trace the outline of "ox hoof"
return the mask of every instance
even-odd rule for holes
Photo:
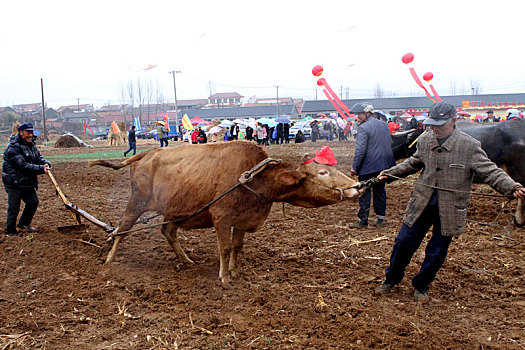
[[[513,216],[513,218],[514,222],[517,227],[523,227],[525,225],[525,221],[520,223],[518,221],[516,217],[517,216]]]
[[[233,279],[237,279],[239,277],[240,273],[239,274],[239,269],[229,270],[231,276]]]
[[[231,289],[233,287],[232,282],[229,276],[224,278],[220,277],[219,278],[224,289]]]

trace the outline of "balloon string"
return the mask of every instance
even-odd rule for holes
[[[345,120],[349,117],[346,113],[342,111],[333,98],[328,92],[327,89],[323,89],[323,91],[327,97],[328,99],[337,111]]]
[[[414,69],[415,68],[410,67],[409,70],[415,81],[425,92],[428,98],[430,98],[434,103],[436,102],[432,96],[430,95],[428,91],[423,84],[419,78],[417,74]]]
[[[323,85],[328,91],[333,98],[346,113],[349,117],[350,115],[350,111],[349,109],[337,95],[332,89],[326,81],[325,81]]]
[[[441,102],[442,101],[441,97],[440,97],[435,89],[432,84],[429,84],[431,90],[434,96],[438,102]]]

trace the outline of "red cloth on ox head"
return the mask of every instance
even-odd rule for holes
[[[304,164],[307,164],[315,161],[315,162],[319,164],[323,164],[331,166],[333,166],[337,165],[337,160],[336,160],[332,150],[329,146],[322,146],[321,150],[316,150],[315,155],[315,157],[314,157],[309,160],[304,161]]]

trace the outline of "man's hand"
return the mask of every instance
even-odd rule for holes
[[[354,176],[358,175],[356,170],[353,168],[351,168],[350,174]]]
[[[44,168],[44,172],[47,173],[50,169],[51,168],[49,164],[45,163],[43,166]]]
[[[381,171],[379,175],[377,177],[377,181],[379,182],[383,182],[387,180],[390,177],[385,174],[384,175],[384,171]]]
[[[513,196],[519,199],[525,199],[525,188],[523,187],[518,187],[514,192]]]

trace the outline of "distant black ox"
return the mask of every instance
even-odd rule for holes
[[[459,129],[480,141],[483,149],[491,160],[500,167],[504,169],[514,180],[524,185],[525,183],[525,120],[520,118],[493,124],[480,124],[467,121],[459,121],[455,124]],[[415,130],[411,130],[392,135],[393,142],[392,146],[396,160],[408,157],[414,154],[416,150],[415,145],[411,146],[420,133]],[[523,226],[525,223],[525,202],[519,199],[514,219],[517,226]]]

